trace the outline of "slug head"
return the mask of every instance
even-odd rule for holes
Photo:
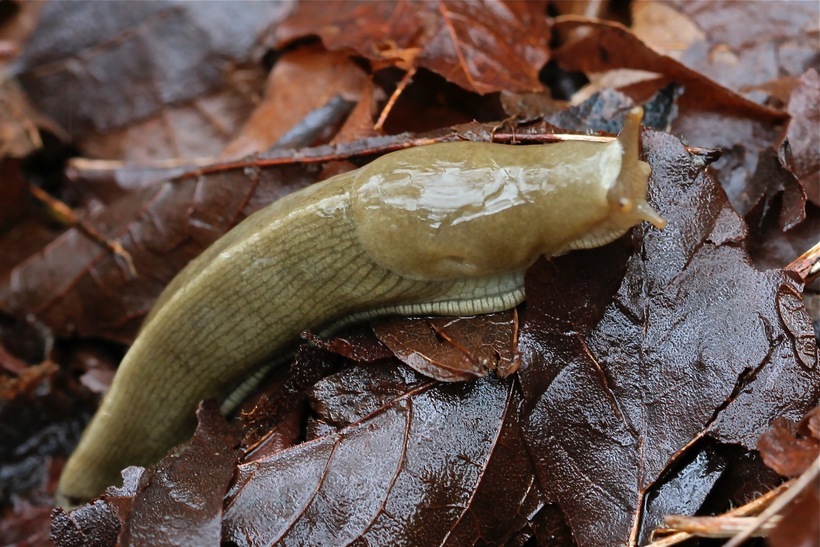
[[[359,245],[381,266],[407,278],[436,280],[490,276],[525,269],[540,255],[550,256],[571,250],[607,245],[644,220],[663,228],[665,222],[646,202],[650,165],[639,160],[639,134],[642,109],[636,108],[629,113],[619,140],[607,142],[568,142],[537,146],[514,146],[486,143],[445,143],[395,152],[377,159],[350,178],[351,217],[356,226]]]
[[[627,115],[623,129],[617,138],[624,150],[621,171],[613,187],[609,190],[607,198],[614,218],[618,224],[630,227],[646,220],[661,230],[666,226],[666,221],[646,201],[648,189],[648,178],[651,172],[650,166],[639,159],[640,125],[644,110],[640,107],[634,107]]]
[[[623,129],[617,139],[622,151],[621,167],[617,177],[607,191],[606,199],[608,204],[606,215],[600,222],[581,237],[570,242],[561,252],[576,249],[586,249],[604,245],[622,236],[632,227],[646,221],[663,230],[667,223],[647,202],[648,180],[652,168],[647,163],[639,159],[640,125],[644,110],[640,107],[634,107],[627,115]]]

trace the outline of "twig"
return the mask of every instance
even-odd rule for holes
[[[382,110],[380,114],[379,118],[374,126],[374,130],[380,133],[385,122],[387,117],[401,94],[409,84],[416,72],[416,68],[410,68],[403,77]]]
[[[717,538],[728,538],[744,531],[757,520],[757,517],[705,516],[692,517],[680,515],[670,515],[665,518],[666,524],[670,527],[698,537]],[[775,516],[757,530],[756,535],[764,538],[781,520],[781,516]]]
[[[805,284],[811,283],[816,278],[820,275],[820,241],[817,244],[793,261],[785,268],[793,271],[800,276]]]
[[[75,227],[93,241],[109,251],[123,263],[132,277],[136,277],[137,273],[131,256],[118,241],[109,239],[92,225],[79,217],[74,212],[67,204],[53,197],[37,186],[30,185],[29,190],[33,197],[45,205],[51,213],[55,215],[60,222],[68,226]]]
[[[809,467],[791,486],[788,490],[776,498],[769,507],[760,514],[746,529],[732,538],[724,547],[737,547],[744,541],[750,537],[761,527],[772,518],[777,515],[791,502],[807,488],[820,474],[820,457],[818,457]]]
[[[788,490],[789,486],[795,481],[789,481],[756,498],[750,502],[727,512],[717,517],[711,518],[732,517],[741,517],[758,514],[778,497]],[[669,547],[683,542],[698,536],[689,532],[678,532],[671,535],[646,545],[646,547]]]

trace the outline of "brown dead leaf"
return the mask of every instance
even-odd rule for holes
[[[673,0],[667,3],[686,17],[700,32],[703,39],[691,43],[679,56],[682,63],[718,83],[731,89],[746,93],[756,101],[754,90],[761,84],[774,81],[785,75],[798,76],[816,63],[817,38],[820,33],[820,6],[813,2],[796,2],[785,5],[778,2],[758,2],[751,4],[744,2],[689,2],[685,0]]]
[[[530,92],[542,89],[537,73],[548,58],[549,31],[543,2],[470,2],[464,1],[440,2],[431,0],[418,4],[407,2],[341,2],[333,4],[334,9],[329,10],[325,4],[313,2],[301,4],[295,13],[275,30],[277,47],[309,35],[319,35],[327,49],[352,51],[380,66],[397,66],[403,69],[425,68],[468,90],[483,94],[499,91]]]
[[[513,383],[487,378],[476,382],[451,385],[422,382],[408,371],[391,367],[376,373],[375,369],[351,369],[322,382],[328,406],[321,414],[336,426],[324,436],[263,460],[241,465],[237,480],[228,498],[223,540],[245,545],[293,540],[335,544],[358,539],[377,544],[427,544],[466,545],[479,540],[502,543],[527,520],[528,515],[541,503],[531,469],[524,454]],[[361,400],[352,413],[348,400]]]
[[[305,400],[305,392],[323,377],[338,369],[340,359],[322,347],[322,342],[313,338],[307,338],[316,342],[299,346],[290,369],[283,379],[280,374],[275,378],[266,382],[267,389],[253,406],[244,410],[241,415],[244,431],[243,446],[247,448],[246,458],[257,458],[277,451],[282,448],[296,444],[301,435],[292,435],[289,430],[293,428],[292,424],[284,423],[287,419],[302,418],[300,407]]]
[[[820,496],[818,492],[820,485],[816,484],[814,488],[807,488],[805,494],[794,502],[784,511],[782,520],[770,533],[767,539],[767,544],[773,547],[815,547],[820,537],[820,520],[818,516],[820,512]]]
[[[130,467],[123,471],[124,487],[109,487],[102,497],[67,513],[61,508],[56,509],[53,518],[51,538],[58,547],[81,545],[157,545],[213,545],[219,542],[222,513],[222,499],[237,463],[239,436],[238,431],[227,423],[220,415],[216,404],[212,401],[201,404],[197,412],[198,427],[190,442],[172,451],[155,466],[145,470],[139,467]]]
[[[771,427],[760,439],[757,446],[766,465],[773,469],[780,475],[792,478],[801,475],[820,455],[820,408],[816,407],[803,417],[798,424],[784,418],[779,418],[774,421]]]
[[[89,545],[100,546],[117,545],[123,522],[127,520],[140,478],[144,470],[139,467],[129,467],[122,472],[124,486],[107,488],[103,497],[68,512],[60,507],[55,508],[52,514],[52,521],[50,539],[58,547],[84,547]]]
[[[87,1],[69,3],[55,2],[44,5],[37,28],[19,59],[18,78],[35,104],[79,140],[87,154],[99,157],[136,159],[216,156],[249,112],[257,87],[254,80],[264,76],[252,60],[255,41],[288,11],[287,3],[231,2],[174,3],[166,2],[125,2],[103,3]]]
[[[658,53],[647,46],[622,25],[566,16],[557,21],[552,29],[556,32],[573,32],[576,38],[555,52],[556,61],[567,69],[594,73],[619,68],[645,71],[663,75],[673,81],[686,86],[686,91],[680,99],[681,106],[698,111],[720,112],[727,116],[751,116],[767,122],[781,122],[786,118],[783,113],[757,104],[716,83],[710,79],[667,56]]]
[[[216,545],[220,539],[222,514],[222,499],[232,478],[238,458],[239,432],[220,415],[218,404],[213,401],[202,402],[197,411],[198,428],[189,443],[170,453],[157,464],[141,475],[128,519],[118,540],[127,545]]]
[[[631,10],[632,20],[631,31],[649,47],[661,54],[667,55],[680,62],[681,53],[695,44],[701,44],[705,39],[703,32],[689,16],[678,10],[669,2],[647,0],[634,3]]]
[[[517,351],[518,317],[514,309],[510,311],[473,317],[405,319],[380,323],[374,326],[375,334],[401,361],[422,374],[441,381],[466,381],[486,376],[489,372],[494,371],[502,378],[516,371],[520,363]]]
[[[223,158],[240,157],[267,150],[309,113],[323,106],[335,96],[340,96],[346,100],[358,103],[372,95],[372,83],[365,72],[346,55],[339,53],[327,52],[318,47],[305,47],[287,53],[279,59],[268,77],[265,96],[238,134],[222,153]],[[325,144],[321,142],[307,142],[303,146]],[[372,126],[370,132],[358,136],[363,137],[372,134]]]
[[[815,345],[807,363],[794,334],[785,331],[777,305],[780,287],[794,287],[792,279],[780,271],[756,272],[739,246],[746,234],[741,219],[733,212],[720,188],[701,173],[674,138],[650,131],[644,140],[645,153],[653,169],[650,197],[670,223],[663,232],[645,228],[640,248],[624,262],[624,253],[612,247],[555,259],[529,273],[527,310],[522,322],[521,347],[525,358],[520,376],[530,414],[525,429],[530,452],[536,455],[536,468],[549,496],[558,501],[580,545],[621,544],[655,527],[657,515],[642,519],[643,507],[671,465],[688,455],[704,437],[751,448],[774,417],[802,415],[820,393]],[[811,337],[799,332],[800,346]],[[800,307],[790,313],[805,315]]]
[[[820,131],[816,128],[820,127],[820,76],[816,70],[812,68],[801,76],[790,97],[787,107],[787,111],[792,117],[788,125],[786,135],[789,145],[790,154],[787,154],[784,162],[798,178],[803,186],[809,199],[820,208]]]
[[[797,178],[782,165],[777,153],[770,148],[762,151],[758,157],[758,164],[751,178],[747,181],[743,199],[743,209],[747,211],[745,218],[752,228],[759,227],[769,215],[775,216],[780,230],[786,232],[806,220],[806,207],[807,195]]]
[[[36,547],[40,545],[50,545],[48,531],[50,527],[51,515],[53,508],[49,505],[33,505],[21,500],[12,507],[5,510],[0,514],[0,544],[7,545],[15,545]]]

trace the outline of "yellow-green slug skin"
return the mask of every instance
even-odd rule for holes
[[[292,346],[301,331],[356,318],[390,314],[422,314],[466,315],[506,310],[523,301],[523,273],[538,257],[610,243],[644,219],[662,228],[665,223],[646,202],[649,165],[638,160],[641,108],[630,111],[619,139],[604,143],[572,142],[532,146],[515,146],[485,143],[445,143],[390,153],[357,170],[342,174],[290,195],[248,217],[185,267],[164,291],[119,368],[108,393],[64,469],[57,490],[61,502],[90,499],[120,480],[120,470],[128,465],[150,465],[193,431],[195,406],[205,397],[223,399],[262,362]]]

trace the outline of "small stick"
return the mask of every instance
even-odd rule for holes
[[[118,241],[109,239],[92,225],[79,217],[67,204],[53,197],[39,187],[30,184],[29,189],[32,196],[45,205],[48,209],[62,224],[76,228],[90,239],[112,253],[119,262],[124,263],[131,277],[136,277],[137,273],[131,256]]]
[[[795,481],[789,481],[773,489],[748,503],[724,513],[721,517],[740,517],[752,515],[758,513],[780,495],[787,491],[788,487]],[[645,547],[669,547],[683,542],[697,536],[689,532],[678,532],[664,538],[654,541]]]
[[[820,241],[817,244],[790,263],[785,269],[792,270],[800,276],[805,284],[809,284],[820,275]]]
[[[374,126],[374,130],[380,133],[382,129],[387,117],[401,94],[409,84],[416,72],[416,68],[410,68],[399,83],[380,114],[379,118]]]
[[[768,508],[761,513],[745,530],[735,536],[723,546],[726,547],[737,547],[744,541],[750,537],[770,520],[777,515],[791,502],[799,495],[810,486],[813,481],[820,475],[820,457],[818,457],[800,477],[796,479],[789,489],[775,499]]]

